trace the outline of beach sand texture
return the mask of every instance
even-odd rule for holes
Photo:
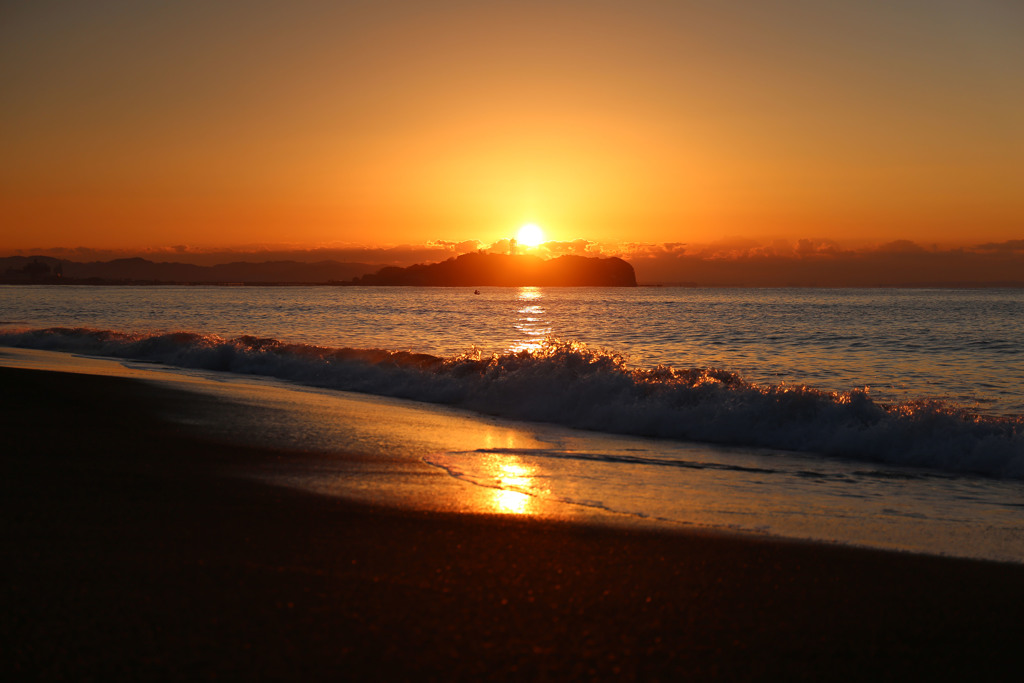
[[[709,679],[920,680],[930,676],[999,680],[1018,674],[1024,565],[931,557],[702,532],[665,532],[502,516],[452,514],[370,506],[233,476],[239,468],[273,467],[311,454],[246,447],[201,438],[160,416],[180,406],[199,411],[210,398],[131,379],[0,368],[5,560],[0,622],[0,654],[6,669],[25,679],[368,679],[389,680],[548,679]]]

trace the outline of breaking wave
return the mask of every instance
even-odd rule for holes
[[[231,339],[194,333],[138,334],[80,328],[51,328],[39,330],[0,332],[0,344],[158,362],[173,366],[275,377],[307,385],[450,405],[486,414],[620,434],[791,450],[830,456],[1007,478],[1024,478],[1024,418],[981,415],[936,401],[914,401],[888,404],[874,401],[865,388],[828,393],[805,386],[754,384],[727,370],[711,368],[631,368],[620,354],[588,348],[579,343],[549,340],[540,349],[483,356],[474,353],[444,358],[426,354],[378,349],[331,348],[246,336]]]

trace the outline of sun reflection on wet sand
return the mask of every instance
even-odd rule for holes
[[[537,287],[520,287],[517,293],[515,303],[519,306],[514,324],[515,330],[524,337],[516,340],[508,349],[513,352],[528,351],[535,351],[541,347],[544,339],[552,334],[552,329],[544,318],[545,310],[540,304],[543,298],[543,291]]]
[[[501,514],[526,515],[531,513],[531,504],[532,498],[528,495],[516,491],[504,490],[494,490],[492,494],[492,508],[494,512]]]
[[[509,514],[524,515],[533,513],[533,506],[534,497],[526,493],[535,489],[534,468],[523,464],[517,456],[488,454],[482,464],[484,471],[491,479],[491,505],[492,511],[501,514]]]
[[[424,459],[427,463],[446,470],[454,479],[471,486],[461,488],[457,507],[462,510],[482,513],[508,515],[554,516],[565,517],[570,510],[553,508],[549,490],[546,486],[547,479],[537,467],[515,454],[479,450],[434,454]]]

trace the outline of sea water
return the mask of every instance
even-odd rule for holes
[[[490,500],[492,512],[528,513],[556,508],[591,511],[659,524],[689,524],[920,551],[1024,561],[1024,334],[1024,290],[859,290],[640,288],[633,289],[437,288],[273,287],[56,287],[0,286],[0,344],[158,363],[187,372],[266,382],[259,395],[275,398],[287,419],[259,438],[379,453],[401,452]],[[296,476],[315,489],[347,492],[323,470]],[[370,409],[385,421],[353,418]]]

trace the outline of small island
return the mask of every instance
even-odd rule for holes
[[[637,287],[633,266],[618,257],[595,258],[567,255],[548,260],[530,255],[515,255],[473,252],[432,264],[418,264],[404,268],[387,266],[377,272],[354,278],[350,284],[364,286],[434,286],[457,287],[498,286],[591,287]]]

